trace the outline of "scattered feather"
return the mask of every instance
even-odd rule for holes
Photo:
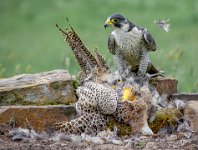
[[[174,103],[177,109],[184,109],[186,105],[186,103],[184,101],[177,99],[173,101],[175,102]]]
[[[9,132],[9,134],[12,138],[13,141],[27,141],[28,136],[29,138],[30,133],[29,129],[19,128],[15,129],[14,129]]]
[[[110,140],[106,143],[118,145],[122,145],[124,143],[120,140],[118,140],[112,139],[114,140]]]
[[[159,27],[167,32],[169,32],[170,24],[167,22],[169,22],[169,18],[168,20],[155,20],[154,23],[155,24]]]
[[[33,129],[19,128],[18,128],[11,130],[9,133],[9,134],[12,138],[13,141],[29,141],[43,139],[45,139],[49,136],[45,133],[38,133]]]
[[[95,144],[104,144],[105,141],[99,137],[92,137],[91,141]]]
[[[189,122],[185,121],[181,123],[180,123],[177,129],[177,132],[182,132],[180,131],[185,132],[194,132],[190,127]]]

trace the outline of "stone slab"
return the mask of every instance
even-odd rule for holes
[[[174,93],[177,93],[177,88],[178,82],[175,78],[165,77],[157,76],[159,77],[153,78],[150,79],[150,83],[155,86],[160,95],[165,94],[168,96],[169,96]]]
[[[70,105],[49,105],[47,106],[4,106],[0,107],[0,124],[8,124],[13,127],[32,128],[36,130],[37,131],[47,131],[54,128],[53,124],[59,122],[65,121],[69,121],[72,119],[76,118],[76,111],[74,106]]]
[[[0,106],[5,105],[21,105],[34,104],[38,105],[53,104],[68,104],[76,101],[76,98],[74,90],[72,83],[71,75],[65,70],[52,70],[54,71],[45,72],[34,74],[23,74],[15,76],[10,78],[2,79],[0,81]]]

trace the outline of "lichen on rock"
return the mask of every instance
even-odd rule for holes
[[[5,79],[1,79],[0,82],[0,105],[37,105],[58,104],[68,104],[76,102],[76,96],[74,91],[73,82],[73,81],[70,74],[65,70],[52,70],[54,71],[45,72],[34,74],[26,74],[20,75]]]

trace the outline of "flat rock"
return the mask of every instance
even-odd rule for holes
[[[160,95],[165,94],[168,96],[169,96],[174,93],[177,93],[177,88],[178,82],[175,78],[165,77],[157,76],[159,77],[153,78],[150,79],[150,83],[155,86],[157,90]]]
[[[192,101],[194,100],[190,101],[188,101],[188,104],[186,108],[185,107],[184,115],[186,119],[190,122],[190,126],[193,130],[198,132],[198,101],[196,100]]]
[[[65,121],[69,121],[72,119],[76,118],[76,114],[75,107],[71,105],[49,105],[45,106],[4,106],[0,107],[0,124],[9,124],[9,125],[14,127],[31,128],[31,127],[37,131],[47,131],[51,129],[53,129],[53,123],[55,123]]]
[[[52,70],[54,71],[45,72],[34,74],[23,74],[15,76],[10,78],[2,79],[0,81],[0,106],[3,105],[14,105],[18,104],[19,105],[34,104],[38,105],[51,104],[68,104],[76,101],[76,98],[73,86],[72,87],[72,82],[71,75],[65,70]]]

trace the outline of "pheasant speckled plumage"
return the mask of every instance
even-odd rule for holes
[[[139,75],[141,76],[146,74],[147,72],[152,74],[157,73],[158,73],[158,71],[152,64],[147,54],[150,51],[155,51],[156,49],[156,44],[153,38],[149,32],[145,28],[141,28],[137,26],[121,15],[119,14],[114,14],[107,18],[107,19],[104,26],[105,28],[110,26],[115,27],[115,29],[111,34],[108,41],[108,46],[109,52],[116,56],[115,57],[119,72],[122,74],[127,67],[130,66],[133,72],[135,72]]]
[[[79,117],[75,119],[70,121],[71,122],[64,122],[56,123],[55,125],[57,130],[58,130],[63,133],[72,134],[79,134],[84,133],[92,135],[94,135],[98,132],[104,129],[105,129],[108,119],[106,115],[99,114],[95,113],[85,113]]]
[[[81,116],[69,122],[65,122],[59,123],[56,124],[56,128],[60,130],[62,132],[79,134],[84,132],[88,134],[97,133],[96,131],[101,131],[98,129],[100,129],[104,128],[108,120],[106,115],[110,115],[116,112],[118,98],[116,93],[110,86],[106,85],[104,85],[92,82],[86,82],[85,84],[77,89],[77,93],[79,97],[76,106],[77,113]]]

